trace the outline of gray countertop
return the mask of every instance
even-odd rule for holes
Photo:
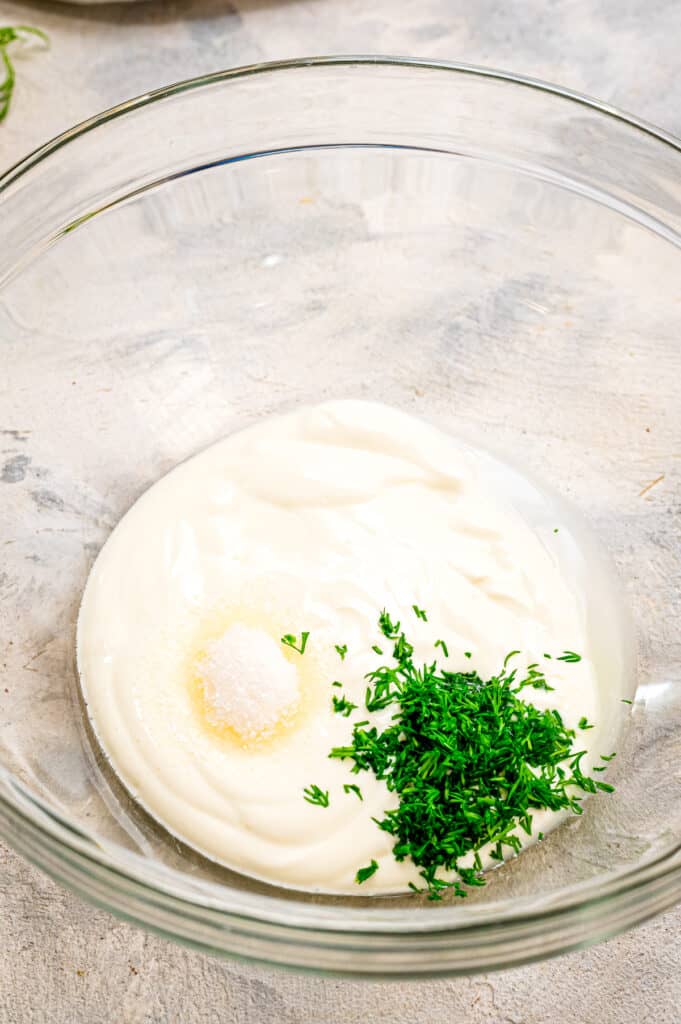
[[[183,78],[255,61],[325,53],[377,52],[469,61],[540,77],[597,96],[681,136],[681,80],[678,75],[681,8],[677,0],[427,0],[157,0],[149,3],[79,7],[45,3],[3,2],[0,24],[36,24],[50,33],[52,50],[18,57],[16,95],[10,115],[0,129],[0,167],[8,166],[38,144],[78,121],[131,96]],[[504,1024],[678,1022],[681,1002],[681,907],[629,934],[592,949],[549,962],[487,976],[421,983],[359,983],[315,978],[211,959],[142,933],[80,902],[0,845],[0,1024],[48,1021],[53,1024],[228,1024],[234,1022],[293,1024],[351,1024],[355,1021]]]

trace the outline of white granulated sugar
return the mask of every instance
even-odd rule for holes
[[[218,638],[207,645],[205,657],[199,667],[206,698],[216,719],[237,731],[242,737],[251,738],[271,730],[286,712],[292,710],[299,697],[298,677],[296,669],[285,657],[278,643],[263,630],[240,624],[233,624]]]

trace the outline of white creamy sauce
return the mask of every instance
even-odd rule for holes
[[[378,614],[384,606],[401,621],[415,647],[415,660],[437,661],[452,671],[476,669],[484,678],[498,672],[508,651],[519,649],[518,666],[540,661],[555,692],[523,691],[524,698],[541,707],[556,707],[571,728],[585,715],[598,728],[578,734],[580,747],[588,747],[584,770],[603,752],[613,686],[595,666],[588,602],[566,569],[552,521],[537,530],[491,487],[484,459],[434,428],[402,412],[373,403],[340,401],[300,409],[227,438],[173,470],[145,493],[119,523],[97,559],[86,588],[79,619],[78,656],[83,691],[92,725],[116,772],[139,802],[172,832],[214,860],[280,885],[334,892],[395,892],[420,879],[414,864],[393,859],[391,838],[372,821],[397,801],[371,773],[350,774],[350,763],[327,758],[330,747],[349,743],[353,721],[332,711],[331,696],[342,693],[363,709],[366,672],[377,666]],[[532,838],[518,832],[525,845],[560,821],[559,814],[535,813]],[[328,808],[305,802],[302,790],[313,784],[330,793]],[[280,642],[282,635],[310,633],[304,655]],[[583,654],[578,664],[542,660],[544,653],[561,654],[566,648]],[[374,858],[380,869],[359,889],[354,873]],[[364,801],[342,789],[349,781],[360,785]],[[414,617],[413,604],[428,610],[427,623]],[[447,642],[448,658],[433,646],[440,637]],[[387,723],[395,708],[389,708],[374,720]],[[344,661],[335,650],[336,644],[348,645]]]

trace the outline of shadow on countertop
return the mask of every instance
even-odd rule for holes
[[[237,4],[229,0],[136,0],[138,2],[86,3],[50,2],[46,0],[26,0],[27,4],[38,13],[43,12],[81,23],[141,26],[152,24],[156,26],[181,20],[221,20],[231,16],[237,18],[242,14],[252,11],[284,6],[296,0],[238,0]]]

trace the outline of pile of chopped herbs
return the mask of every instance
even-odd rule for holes
[[[454,673],[438,667],[437,661],[419,667],[413,663],[413,647],[399,624],[382,611],[378,626],[392,649],[392,664],[380,666],[368,674],[364,706],[368,713],[394,708],[389,724],[382,728],[366,719],[354,722],[349,745],[333,748],[328,756],[352,762],[352,773],[370,772],[399,797],[398,806],[373,821],[394,838],[393,853],[398,862],[410,858],[419,869],[430,899],[440,899],[447,888],[464,897],[468,886],[484,886],[480,849],[491,847],[491,858],[502,861],[506,850],[516,854],[521,848],[520,831],[531,835],[534,810],[582,812],[581,801],[585,793],[612,792],[613,786],[584,774],[579,766],[586,750],[573,750],[576,731],[566,727],[558,710],[537,708],[519,696],[525,689],[552,690],[538,664],[531,665],[522,673],[508,666],[519,652],[511,652],[498,675],[484,681],[476,671]],[[377,871],[378,865],[374,862],[358,870],[356,880],[361,883]],[[334,696],[333,705],[338,714],[349,714],[355,707]],[[570,663],[581,659],[572,651],[559,659]],[[441,874],[456,873],[457,881],[444,880]],[[579,724],[580,730],[592,728],[584,717]],[[447,655],[446,645],[440,640],[435,644]]]

